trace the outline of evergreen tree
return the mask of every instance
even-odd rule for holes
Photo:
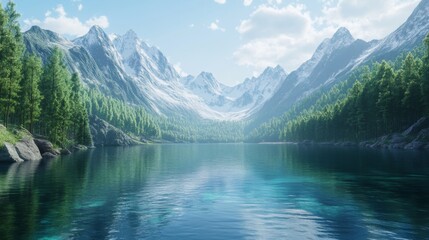
[[[86,146],[92,145],[92,141],[89,128],[88,115],[87,111],[84,105],[82,97],[82,88],[80,79],[77,73],[73,73],[71,80],[71,91],[70,100],[72,104],[71,113],[72,121],[73,119],[71,129],[74,140],[79,144],[88,145]]]
[[[52,142],[56,144],[63,145],[66,143],[68,130],[70,123],[71,110],[70,96],[69,75],[63,62],[63,56],[61,52],[58,48],[55,48],[49,58],[44,70],[41,85],[44,98],[42,102],[43,110],[42,120],[44,124],[41,129],[43,133],[47,135]]]
[[[15,108],[18,103],[18,99],[19,85],[21,77],[23,45],[22,37],[18,21],[19,14],[15,10],[15,4],[10,1],[4,11],[0,4],[0,55],[1,56],[0,63],[0,110],[3,115],[3,119],[6,126],[8,125],[11,115],[15,112]]]
[[[401,85],[403,86],[404,95],[402,101],[404,109],[404,115],[406,119],[406,124],[411,124],[421,113],[422,108],[421,99],[422,99],[421,94],[421,87],[419,83],[421,77],[419,73],[418,65],[414,58],[410,52],[405,59],[401,68],[402,77],[402,81]]]
[[[20,113],[21,122],[32,134],[34,130],[34,125],[39,119],[41,112],[41,106],[42,96],[39,88],[40,80],[42,73],[42,64],[41,59],[33,55],[25,56],[23,63],[23,75],[21,84],[20,101],[21,105],[20,109],[21,115]]]
[[[422,74],[421,91],[422,100],[421,100],[425,107],[425,111],[428,116],[429,114],[429,33],[424,40],[425,50],[426,48],[425,54],[423,58]]]

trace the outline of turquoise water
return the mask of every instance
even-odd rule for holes
[[[0,165],[0,239],[429,239],[429,154],[425,152],[397,152],[321,147],[302,147],[286,145],[227,144],[197,145],[156,145],[119,148],[102,148],[75,154],[55,160],[11,165]]]

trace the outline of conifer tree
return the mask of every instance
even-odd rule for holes
[[[73,73],[71,80],[71,91],[70,100],[72,104],[71,112],[71,116],[73,120],[71,128],[72,135],[76,143],[80,144],[87,145],[87,146],[92,145],[92,141],[89,128],[88,115],[87,111],[84,105],[82,97],[82,88],[80,79],[77,73]]]
[[[34,55],[24,56],[23,65],[23,75],[21,83],[20,100],[21,123],[33,134],[34,129],[34,125],[39,119],[41,112],[41,105],[42,97],[39,86],[42,73],[42,64],[41,59]]]
[[[24,48],[18,20],[20,15],[15,11],[15,3],[9,1],[4,11],[0,4],[0,52],[1,59],[0,60],[0,110],[3,115],[3,119],[6,126],[8,125],[11,115],[15,112],[15,108],[18,104],[18,94],[20,86],[22,63],[22,55]]]
[[[66,143],[68,130],[70,123],[71,108],[70,97],[69,75],[63,62],[63,56],[61,52],[58,48],[55,48],[49,58],[44,70],[41,85],[41,87],[44,98],[42,102],[43,110],[42,120],[44,124],[42,127],[42,132],[46,134],[52,142],[60,145]]]
[[[424,40],[425,50],[426,48],[425,54],[423,58],[422,74],[421,91],[422,100],[421,100],[425,107],[425,111],[428,116],[429,114],[429,33]]]

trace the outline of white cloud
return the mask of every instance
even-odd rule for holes
[[[56,14],[56,16],[52,16],[52,11],[47,11],[45,15],[45,19],[41,20],[37,19],[25,19],[24,21],[26,29],[34,25],[38,25],[43,28],[51,30],[61,34],[73,36],[80,36],[86,34],[91,26],[96,25],[106,29],[109,25],[108,17],[104,16],[99,16],[93,17],[83,22],[77,17],[72,17],[68,16],[63,6],[59,5],[53,10]]]
[[[281,34],[286,34],[290,36],[299,36],[308,31],[311,26],[312,22],[311,18],[308,12],[305,11],[304,5],[290,5],[281,9],[269,6],[261,5],[251,14],[249,19],[241,21],[240,25],[236,28],[238,32],[248,38],[265,37],[270,37]]]
[[[79,4],[78,6],[78,10],[81,11],[83,10],[83,4]]]
[[[317,32],[313,26],[313,20],[304,5],[289,5],[283,8],[278,8],[273,6],[261,5],[252,13],[248,19],[242,21],[236,30],[240,33],[246,42],[235,51],[233,55],[235,60],[239,65],[251,67],[258,72],[268,66],[274,66],[278,64],[285,66],[287,71],[293,70],[310,57],[316,46],[318,41],[323,38],[322,34]]]
[[[219,22],[221,21],[218,20],[216,20],[210,24],[208,28],[212,30],[213,31],[219,31],[224,32],[227,31],[223,28],[219,26]]]
[[[282,0],[268,0],[268,3],[272,5],[277,4],[281,4],[282,2]]]
[[[194,28],[195,26],[196,25],[192,23],[188,26],[191,28]]]
[[[309,59],[323,39],[331,36],[340,27],[347,27],[355,38],[361,38],[368,41],[374,39],[381,39],[401,25],[411,13],[420,0],[387,0],[383,1],[363,0],[322,0],[324,7],[319,16],[312,15],[304,4],[291,4],[280,7],[281,0],[267,0],[267,4],[260,5],[251,13],[247,19],[241,21],[236,30],[241,35],[243,43],[236,50],[233,54],[235,61],[240,65],[250,67],[256,71],[260,71],[267,66],[274,66],[278,64],[284,66],[287,71],[293,71],[305,61]]]
[[[253,0],[243,0],[243,5],[246,6],[250,6],[252,4]]]
[[[384,37],[393,31],[403,23],[420,1],[421,0],[386,0],[382,1],[364,0],[340,0],[335,4],[327,2],[323,12],[324,16],[320,19],[324,25],[339,26],[343,26],[349,29],[357,38],[361,38],[366,40],[379,39]]]
[[[221,4],[225,4],[226,2],[226,0],[214,0],[216,3]]]

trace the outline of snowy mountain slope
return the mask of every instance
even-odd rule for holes
[[[201,72],[199,75],[192,79],[186,78],[182,81],[185,87],[189,90],[194,94],[198,96],[209,106],[223,106],[226,102],[230,101],[224,94],[224,89],[228,87],[219,82],[215,79],[212,73],[205,72]]]
[[[301,99],[315,90],[326,84],[331,84],[341,77],[350,72],[353,66],[348,64],[353,62],[372,45],[362,40],[355,40],[346,28],[339,28],[332,38],[326,39],[322,42],[316,50],[311,59],[302,64],[299,68],[288,75],[275,94],[264,105],[254,118],[257,122],[261,122],[275,116],[281,115],[300,99]]]
[[[223,118],[223,116],[207,107],[199,98],[189,92],[178,80],[179,76],[167,59],[157,48],[149,46],[143,42],[131,30],[122,36],[117,35],[113,42],[101,28],[95,26],[85,35],[73,41],[74,44],[84,47],[93,57],[99,69],[103,72],[109,75],[113,75],[119,79],[123,79],[132,84],[134,90],[140,94],[139,98],[144,101],[149,110],[160,115],[169,115],[180,114],[191,117],[198,116],[203,118],[218,119]]]
[[[303,64],[295,71],[288,76],[276,94],[267,102],[253,119],[257,124],[267,120],[272,117],[281,115],[289,109],[298,101],[302,99],[321,87],[328,87],[347,78],[352,71],[360,66],[385,59],[388,60],[393,60],[402,53],[409,51],[421,44],[424,38],[429,31],[429,0],[422,0],[404,24],[401,25],[398,29],[381,40],[374,40],[370,42],[366,42],[362,40],[354,40],[348,30],[344,28],[340,28],[331,39],[325,39],[317,49],[312,58]]]
[[[127,78],[121,73],[114,73],[111,67],[110,71],[103,71],[99,66],[93,55],[85,48],[63,38],[56,33],[48,30],[44,30],[36,26],[34,26],[23,34],[24,42],[27,52],[36,54],[40,56],[45,63],[55,46],[63,50],[65,63],[69,70],[75,72],[79,72],[84,84],[89,87],[97,89],[106,94],[133,104],[138,104],[146,106],[143,96],[140,92],[136,91],[136,86]],[[106,61],[110,60],[106,57]]]
[[[383,59],[392,59],[404,52],[409,51],[422,44],[422,41],[429,32],[429,0],[422,0],[409,17],[400,27],[379,42],[371,51],[367,52],[365,57],[363,57],[359,63],[367,61],[379,61]]]
[[[196,77],[189,76],[181,79],[181,82],[193,93],[201,98],[208,106],[217,111],[222,113],[230,119],[241,119],[246,118],[258,110],[276,91],[281,82],[284,80],[287,75],[281,67],[279,66],[274,68],[269,67],[259,76],[246,79],[244,82],[233,87],[229,87],[217,81],[211,73],[203,72]]]

